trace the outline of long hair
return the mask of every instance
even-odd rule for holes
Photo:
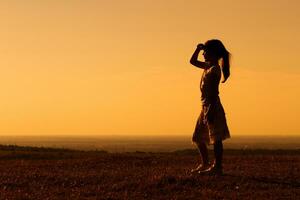
[[[230,75],[230,54],[225,47],[221,41],[217,39],[211,39],[213,40],[208,40],[205,44],[205,50],[210,52],[214,54],[217,58],[218,60],[222,59],[222,63],[221,68],[222,68],[223,78],[222,83],[223,83],[227,80]]]

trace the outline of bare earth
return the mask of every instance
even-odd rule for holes
[[[224,150],[224,175],[220,177],[205,175],[194,176],[189,173],[190,169],[194,168],[200,160],[195,150],[180,151],[172,153],[146,153],[142,152],[128,153],[109,153],[98,151],[92,151],[86,152],[50,149],[9,147],[1,146],[0,157],[0,199],[300,199],[300,150],[278,151],[252,150]]]

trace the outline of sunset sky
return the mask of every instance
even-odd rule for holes
[[[232,62],[231,75],[226,83],[220,85],[220,94],[225,110],[231,135],[300,135],[300,68],[299,64],[300,52],[300,0],[253,0],[249,1],[235,0],[220,1],[188,0],[28,0],[2,0],[0,4],[0,83],[1,87],[0,108],[0,135],[191,135],[201,108],[199,84],[202,70],[190,65],[189,60],[197,44],[213,38],[219,38],[232,54]]]

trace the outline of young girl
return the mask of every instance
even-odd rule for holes
[[[219,97],[219,84],[222,72],[223,72],[223,79],[222,84],[226,81],[230,74],[229,67],[230,69],[230,64],[229,60],[230,54],[226,49],[220,40],[212,39],[214,40],[209,40],[204,44],[199,44],[196,49],[189,62],[196,67],[204,69],[200,84],[202,108],[199,118],[198,118],[192,140],[197,145],[203,162],[196,168],[192,170],[192,172],[213,174],[220,175],[223,173],[222,166],[223,146],[222,141],[230,137],[230,135],[227,124],[224,110]],[[209,163],[207,145],[212,143],[214,146],[214,151],[215,159],[214,163],[210,166]],[[204,50],[203,55],[206,62],[198,61],[198,55],[201,50]],[[219,60],[222,60],[222,64],[220,68],[219,64]]]

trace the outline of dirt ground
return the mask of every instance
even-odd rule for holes
[[[61,150],[57,151],[39,149],[29,150],[24,149],[18,150],[5,149],[0,152],[0,199],[300,199],[300,151],[293,151],[233,150],[235,151],[225,150],[224,155],[224,176],[192,175],[188,172],[200,162],[200,158],[195,150],[180,151],[172,153],[148,153],[142,152],[124,153],[89,152],[67,151]]]

